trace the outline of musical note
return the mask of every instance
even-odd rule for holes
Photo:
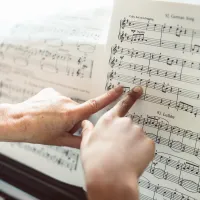
[[[176,108],[182,110],[192,113],[193,113],[193,111],[194,107],[191,105],[180,101],[177,105]]]
[[[192,46],[192,50],[190,50],[194,53],[199,53],[200,49],[200,45],[195,44],[195,45]]]

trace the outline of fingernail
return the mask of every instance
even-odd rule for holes
[[[116,87],[115,88],[115,92],[117,93],[121,93],[123,91],[123,87],[120,85]]]
[[[136,93],[141,94],[143,91],[142,87],[138,86],[135,87],[131,90]]]

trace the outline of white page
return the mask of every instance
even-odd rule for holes
[[[55,85],[60,85],[65,87],[65,90],[61,89],[60,91],[65,95],[74,96],[80,96],[84,99],[88,99],[91,91],[91,81],[93,69],[93,57],[96,49],[96,45],[100,42],[105,42],[104,31],[108,25],[107,21],[109,18],[110,12],[109,8],[100,8],[96,9],[90,9],[69,13],[67,15],[62,12],[52,14],[35,20],[27,21],[16,24],[11,28],[10,33],[6,36],[1,38],[1,51],[0,53],[1,65],[10,65],[6,67],[1,67],[1,75],[5,75],[5,77],[18,75],[15,80],[19,81],[18,76],[22,77],[22,74],[24,76],[23,80],[31,80],[35,83],[44,82],[44,84],[40,84],[40,88],[48,87],[52,87]],[[101,16],[100,12],[104,12],[104,16]]]
[[[123,84],[125,92],[136,85],[142,85],[144,89],[144,94],[127,116],[131,117],[135,123],[139,123],[144,129],[147,135],[157,143],[156,148],[156,155],[154,160],[149,166],[139,181],[140,189],[140,199],[146,200],[157,199],[161,200],[182,199],[199,200],[200,178],[199,165],[200,167],[200,127],[199,123],[200,119],[200,101],[199,97],[200,91],[200,54],[199,50],[200,40],[200,20],[199,7],[165,2],[146,0],[116,0],[112,17],[105,59],[97,60],[95,69],[94,82],[96,79],[96,92],[92,95],[95,96],[119,84]],[[103,51],[101,47],[98,51]],[[126,156],[131,156],[128,152]]]
[[[54,1],[48,4],[48,9],[45,11],[45,2],[40,3],[40,7],[37,13],[33,12],[31,8],[37,8],[37,2],[34,2],[30,5],[25,3],[25,8],[14,18],[3,12],[0,23],[1,27],[0,68],[0,88],[1,94],[0,99],[0,103],[13,103],[20,102],[32,96],[45,87],[52,87],[64,95],[71,97],[80,103],[90,98],[90,94],[93,88],[91,85],[92,82],[94,55],[98,44],[105,45],[107,30],[111,13],[111,8],[112,2],[83,1]],[[80,159],[80,155],[79,150],[62,147],[54,147],[22,143],[8,143],[0,142],[0,152],[47,175],[69,184],[80,186],[84,186],[83,174]],[[20,9],[19,2],[15,6]]]
[[[197,5],[200,4],[200,1],[198,0],[157,0],[159,1],[170,2],[179,3],[183,4],[183,3],[188,4],[192,5],[191,4]]]

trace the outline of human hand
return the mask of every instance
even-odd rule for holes
[[[13,141],[35,143],[52,145],[76,147],[80,147],[81,137],[74,136],[73,134],[77,131],[81,124],[82,120],[86,119],[92,114],[100,110],[118,98],[123,92],[123,88],[120,86],[93,100],[90,100],[82,104],[79,104],[68,98],[60,94],[53,89],[49,88],[43,90],[33,97],[21,103],[13,105],[8,110],[7,115],[8,117],[7,124],[11,124],[10,125],[8,130],[10,131],[9,137],[5,138],[6,141]]]
[[[137,125],[132,123],[131,119],[124,117],[125,115],[142,93],[142,90],[139,86],[130,92],[118,103],[111,110],[104,114],[97,123],[95,127],[89,121],[85,121],[81,124],[83,128],[82,133],[81,155],[84,171],[89,200],[98,200],[102,199],[105,200],[110,199],[121,200],[138,199],[138,192],[137,183],[138,179],[154,156],[154,142],[144,134],[142,128]]]

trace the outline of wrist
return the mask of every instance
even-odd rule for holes
[[[0,141],[15,142],[23,142],[24,140],[24,132],[25,132],[23,127],[24,121],[24,116],[16,109],[17,105],[18,104],[0,104]]]
[[[10,127],[11,129],[12,124],[10,124],[11,122],[9,115],[10,110],[12,106],[11,104],[0,104],[0,141],[9,141],[11,136],[11,132]]]
[[[138,182],[137,178],[131,175],[127,176],[123,173],[119,172],[118,176],[113,176],[106,173],[101,173],[96,172],[99,170],[94,170],[96,171],[95,173],[91,173],[88,177],[86,175],[86,182],[88,197],[89,200],[108,200],[112,199],[119,200],[123,199],[124,200],[137,200],[139,199],[138,194]]]

